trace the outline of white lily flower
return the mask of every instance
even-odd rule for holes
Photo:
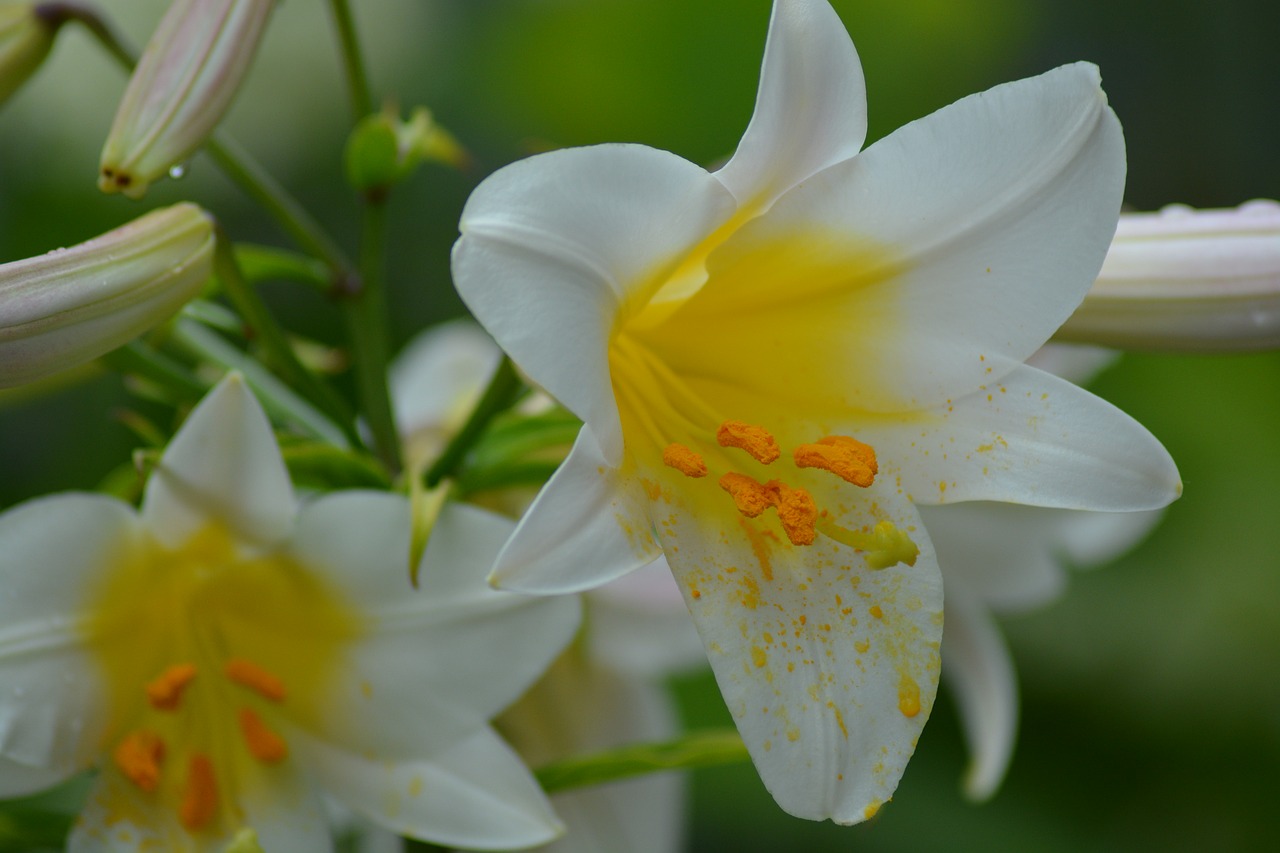
[[[132,340],[167,319],[198,293],[211,276],[215,241],[212,217],[193,203],[181,203],[145,214],[129,223],[76,246],[0,265],[0,388],[27,383],[96,358]]]
[[[1073,65],[961,100],[863,150],[866,108],[861,66],[839,19],[824,0],[778,0],[774,6],[755,114],[734,157],[716,174],[645,145],[609,145],[552,152],[508,166],[477,187],[464,211],[452,265],[459,293],[479,320],[528,375],[586,423],[568,459],[531,507],[495,564],[493,582],[516,590],[559,594],[604,583],[667,553],[731,712],[766,786],[784,809],[798,816],[852,824],[873,815],[897,785],[935,698],[942,627],[942,576],[914,504],[978,499],[1104,511],[1165,505],[1181,490],[1173,460],[1144,428],[1105,402],[1023,363],[1079,304],[1101,265],[1119,210],[1125,169],[1121,134],[1091,65]]]
[[[661,679],[706,661],[682,600],[664,560],[660,560],[583,596],[585,629],[581,641],[571,645],[526,694],[499,718],[497,725],[529,764],[536,766],[559,759],[638,742],[666,740],[680,732],[675,705]],[[460,320],[434,327],[411,340],[390,367],[390,384],[394,408],[408,458],[429,462],[462,424],[502,354],[490,337],[472,322]],[[564,836],[539,850],[548,853],[593,853],[598,850],[673,853],[683,848],[684,779],[678,774],[660,774],[552,795],[552,803],[568,827]],[[488,497],[516,514],[525,509],[529,500],[523,489]]]
[[[526,767],[485,721],[516,698],[574,634],[579,606],[573,599],[534,600],[487,590],[477,574],[509,533],[510,523],[478,510],[456,506],[442,514],[427,552],[424,588],[416,593],[408,582],[409,512],[402,497],[376,492],[337,492],[298,508],[270,425],[243,380],[233,374],[210,393],[176,435],[148,482],[141,512],[104,495],[67,494],[31,501],[0,516],[0,626],[0,793],[9,797],[38,790],[95,764],[101,771],[68,844],[71,851],[221,851],[245,825],[271,853],[322,853],[332,848],[320,790],[395,831],[448,845],[505,849],[545,842],[561,827]]]
[[[1055,337],[1063,341],[1085,342],[1125,348],[1218,352],[1265,350],[1280,347],[1280,203],[1268,200],[1256,200],[1229,210],[1197,210],[1181,205],[1170,205],[1158,213],[1121,214],[1113,243],[1094,287]]]

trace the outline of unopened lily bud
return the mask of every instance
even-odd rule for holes
[[[408,121],[401,121],[395,111],[390,109],[368,116],[358,123],[347,143],[345,157],[348,181],[356,189],[363,192],[380,192],[407,178],[424,161],[434,161],[457,168],[465,168],[470,162],[469,155],[449,132],[436,123],[427,108],[415,108]]]
[[[150,40],[124,94],[101,156],[99,188],[108,193],[120,192],[132,198],[141,198],[149,185],[194,153],[204,142],[228,108],[254,56],[274,0],[175,0]]]
[[[183,203],[148,214],[87,242],[37,257],[0,265],[0,388],[23,384],[92,359],[122,345],[169,317],[198,293],[211,274],[215,240],[213,218],[194,204]]]
[[[1168,206],[1158,213],[1122,214],[1115,237],[1097,280],[1084,301],[1054,337],[1060,341],[1091,343],[1128,349],[1233,352],[1280,348],[1280,203],[1258,199],[1235,209],[1196,210],[1182,205]]]
[[[0,104],[6,100],[37,70],[48,54],[53,44],[59,24],[40,18],[31,2],[0,6]]]

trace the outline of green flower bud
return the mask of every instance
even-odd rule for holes
[[[1123,214],[1099,276],[1082,304],[1054,337],[1059,341],[1097,344],[1128,349],[1215,352],[1237,352],[1280,348],[1280,203],[1258,200],[1230,210],[1197,210],[1177,204],[1156,213]]]
[[[53,44],[58,25],[47,21],[38,16],[32,3],[17,4],[0,6],[0,104],[5,101],[37,70],[48,54]]]
[[[345,163],[348,181],[358,191],[372,193],[383,191],[410,176],[423,161],[434,161],[460,169],[469,164],[468,155],[454,137],[436,123],[427,109],[420,107],[415,109],[407,121],[401,121],[395,111],[389,109],[367,116],[358,123],[348,141],[345,151]]]
[[[123,226],[69,249],[59,249],[41,256],[0,265],[0,388],[22,384],[93,359],[123,344],[168,318],[199,292],[211,275],[215,240],[213,220],[204,210],[188,202],[149,213]]]
[[[155,31],[133,75],[119,107],[101,156],[99,188],[106,193],[120,192],[132,198],[141,198],[149,185],[194,153],[204,142],[228,108],[254,56],[274,0],[175,0]]]

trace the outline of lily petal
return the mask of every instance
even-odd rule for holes
[[[895,460],[901,488],[916,503],[941,503],[966,500],[991,500],[1057,508],[1117,511],[1146,510],[1164,506],[1182,492],[1175,464],[1166,450],[1144,427],[1112,405],[1055,376],[1022,365],[1001,380],[933,412],[924,419],[869,426],[864,433],[883,458]]]
[[[488,727],[431,760],[392,762],[370,760],[357,753],[341,751],[298,732],[291,736],[321,785],[341,799],[348,806],[401,833],[447,846],[460,846],[469,849],[510,849],[531,846],[552,840],[564,830],[539,787],[517,755]]]
[[[521,520],[493,567],[491,582],[501,588],[523,592],[556,594],[574,592],[607,582],[657,559],[662,553],[652,534],[641,486],[634,478],[608,466],[588,425],[583,427],[570,453]]]
[[[297,521],[295,554],[368,615],[368,634],[352,646],[326,724],[325,736],[350,748],[409,758],[431,758],[515,700],[574,636],[579,622],[580,603],[572,597],[536,598],[495,591],[484,583],[484,574],[512,529],[510,521],[475,508],[452,504],[441,513],[423,559],[423,590],[413,590],[408,573],[409,518],[403,499],[383,493],[345,492],[326,497],[305,508]]]
[[[984,800],[994,793],[1006,774],[1016,739],[1018,712],[1018,694],[1015,670],[1000,632],[982,603],[962,584],[947,585],[946,614],[947,626],[943,646],[943,665],[946,681],[958,706],[971,758],[963,785],[966,795],[975,800]]]
[[[825,0],[784,0],[774,3],[754,114],[732,159],[716,174],[743,206],[766,209],[779,195],[824,168],[859,153],[865,138],[867,123],[865,83],[858,55],[839,17]]]
[[[605,355],[614,323],[625,304],[664,282],[689,250],[732,214],[735,201],[721,183],[701,168],[670,153],[636,145],[605,145],[551,152],[506,166],[479,186],[467,202],[460,224],[462,235],[453,250],[454,279],[464,302],[529,376],[588,424],[610,466],[620,464],[623,438]],[[516,288],[494,287],[492,283],[518,282]],[[600,192],[583,192],[584,187],[600,188]]]
[[[919,548],[914,564],[869,570],[861,553],[821,536],[812,546],[790,546],[780,531],[766,525],[711,506],[686,507],[678,490],[663,488],[664,519],[659,531],[729,709],[766,787],[781,807],[796,816],[848,824],[869,818],[892,794],[932,706],[939,670],[938,647],[942,634],[942,586],[935,556],[912,505],[876,485],[840,502],[834,485],[830,494],[814,495],[820,506],[839,507],[839,517],[889,517],[900,530],[908,531]]]
[[[131,508],[117,500],[97,495],[67,494],[30,501],[0,516],[0,684],[0,756],[20,763],[48,769],[63,777],[87,766],[98,749],[108,721],[101,710],[108,701],[88,646],[83,621],[86,594],[104,568],[136,546],[137,520]]]
[[[893,133],[854,158],[824,170],[781,197],[767,213],[745,224],[708,257],[708,282],[662,330],[661,347],[680,356],[671,369],[746,383],[751,376],[776,377],[778,362],[821,367],[822,382],[759,390],[814,411],[815,405],[834,413],[852,406],[882,412],[934,406],[1003,376],[1033,353],[1071,313],[1093,281],[1109,245],[1120,204],[1125,164],[1121,128],[1102,95],[1095,67],[1078,63],[964,99]]]
[[[193,533],[214,521],[229,525],[243,538],[262,543],[276,543],[288,535],[295,512],[295,500],[290,480],[268,419],[240,374],[232,372],[201,400],[173,439],[148,481],[141,513],[155,538],[172,548],[188,540]]]

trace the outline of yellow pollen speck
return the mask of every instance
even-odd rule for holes
[[[762,577],[766,581],[773,581],[773,573],[769,545],[764,535],[745,519],[740,519],[740,524],[744,531],[750,546],[761,568]]]
[[[801,735],[800,729],[792,727],[786,731],[786,736],[789,742],[793,742],[798,741]]]
[[[878,619],[883,619],[884,615],[883,611],[879,605],[872,605],[869,609],[870,615]]]
[[[873,801],[867,805],[864,810],[864,819],[870,819],[877,814],[882,804],[880,801]]]
[[[708,468],[700,455],[689,448],[677,443],[671,443],[663,450],[662,459],[664,464],[691,478],[700,478],[707,476]]]
[[[422,776],[415,776],[411,778],[408,788],[408,792],[409,796],[414,797],[420,796],[424,788],[424,782]]]
[[[854,645],[857,652],[860,653],[866,653],[869,649],[870,644],[869,640],[863,640],[855,641]]]
[[[878,471],[876,455],[872,447],[847,436],[825,436],[815,444],[802,444],[793,451],[794,464],[801,468],[819,468],[830,472],[855,485],[865,488],[871,486]]]
[[[179,707],[184,691],[198,673],[195,664],[183,663],[168,667],[157,677],[146,685],[146,692],[149,704],[159,710],[175,710]]]
[[[279,734],[270,729],[254,711],[248,708],[242,708],[238,715],[238,721],[246,744],[251,754],[257,759],[265,763],[277,763],[288,757],[288,746]]]
[[[848,732],[841,712],[838,706],[832,701],[828,701],[826,706],[832,710],[834,717],[843,736],[847,741],[848,737]]]
[[[752,661],[757,668],[763,668],[767,663],[767,655],[764,650],[757,646],[752,646],[751,653]]]
[[[780,458],[781,452],[776,440],[769,432],[761,427],[738,421],[725,421],[720,425],[716,436],[718,444],[723,447],[731,447],[741,449],[763,464],[770,464]]]
[[[702,595],[701,591],[693,587],[690,591],[691,597],[695,599],[701,599]]]
[[[905,717],[914,717],[920,712],[920,692],[918,684],[909,676],[904,673],[900,682],[898,690],[899,696],[899,709]]]
[[[646,479],[642,479],[641,483],[648,498],[652,501],[656,501],[660,499],[662,495],[662,489],[660,484]]]
[[[187,778],[184,786],[179,812],[180,819],[184,827],[191,831],[199,830],[212,822],[217,812],[217,789],[213,766],[209,757],[201,753],[194,753],[189,761]]]
[[[287,695],[283,683],[278,677],[249,661],[241,658],[233,658],[225,662],[224,673],[228,679],[254,691],[264,698],[277,703],[282,702]]]
[[[113,761],[122,774],[141,790],[149,793],[155,791],[160,779],[160,766],[165,754],[165,743],[156,733],[146,730],[139,730],[130,733],[118,744],[112,754]]]

